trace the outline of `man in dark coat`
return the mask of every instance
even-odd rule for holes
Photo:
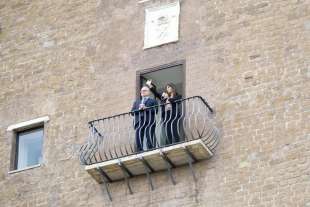
[[[150,97],[151,92],[150,91],[149,87],[145,86],[144,85],[141,89],[141,98],[135,101],[133,105],[131,110],[134,117],[134,128],[136,132],[135,134],[137,151],[143,151],[143,146],[145,139],[146,141],[146,145],[147,149],[151,149],[156,147],[155,130],[156,123],[155,116],[157,111],[157,107],[154,106],[158,105],[158,104],[156,100]]]

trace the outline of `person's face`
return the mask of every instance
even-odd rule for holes
[[[148,87],[142,87],[140,92],[142,97],[145,97],[150,95],[150,91]]]
[[[166,89],[168,93],[172,93],[173,89],[171,86],[167,85]]]

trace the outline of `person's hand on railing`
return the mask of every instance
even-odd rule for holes
[[[145,104],[140,104],[139,106],[139,110],[144,110],[146,108]]]

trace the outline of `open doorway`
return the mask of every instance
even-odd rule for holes
[[[186,111],[185,106],[186,105],[179,101],[174,103],[166,99],[163,102],[163,97],[162,93],[167,90],[165,89],[167,84],[171,85],[175,88],[177,93],[174,100],[180,100],[180,98],[185,98],[185,61],[181,61],[143,70],[137,72],[137,98],[140,98],[140,90],[143,85],[146,85],[147,80],[152,80],[152,84],[156,87],[157,100],[160,99],[162,100],[157,102],[161,104],[164,102],[164,105],[158,108],[158,112],[153,123],[162,123],[155,125],[154,134],[156,146],[164,146],[179,142],[184,140],[184,131],[183,127],[187,123],[183,122]],[[152,94],[154,98],[154,94]]]
[[[156,87],[159,93],[163,93],[165,89],[165,85],[168,83],[173,83],[176,87],[177,93],[181,95],[184,99],[185,95],[185,72],[184,68],[185,66],[185,62],[183,61],[178,61],[180,62],[176,62],[169,64],[163,65],[156,67],[147,69],[140,71],[137,72],[137,97],[141,96],[140,95],[140,88],[145,84],[147,80],[152,80],[152,82]]]

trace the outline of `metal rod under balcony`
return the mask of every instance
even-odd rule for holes
[[[137,111],[134,111],[92,121],[89,122],[89,137],[87,141],[80,149],[80,163],[87,166],[85,168],[98,183],[102,183],[111,182],[124,179],[127,183],[130,192],[132,192],[129,183],[128,178],[138,175],[146,174],[151,187],[153,186],[149,176],[150,173],[163,170],[167,170],[172,182],[175,183],[171,173],[171,169],[178,166],[188,164],[195,179],[192,164],[197,161],[209,158],[213,155],[216,146],[219,140],[219,134],[214,122],[213,111],[207,102],[200,96],[196,96],[188,98],[182,99],[169,104],[163,104]]]

